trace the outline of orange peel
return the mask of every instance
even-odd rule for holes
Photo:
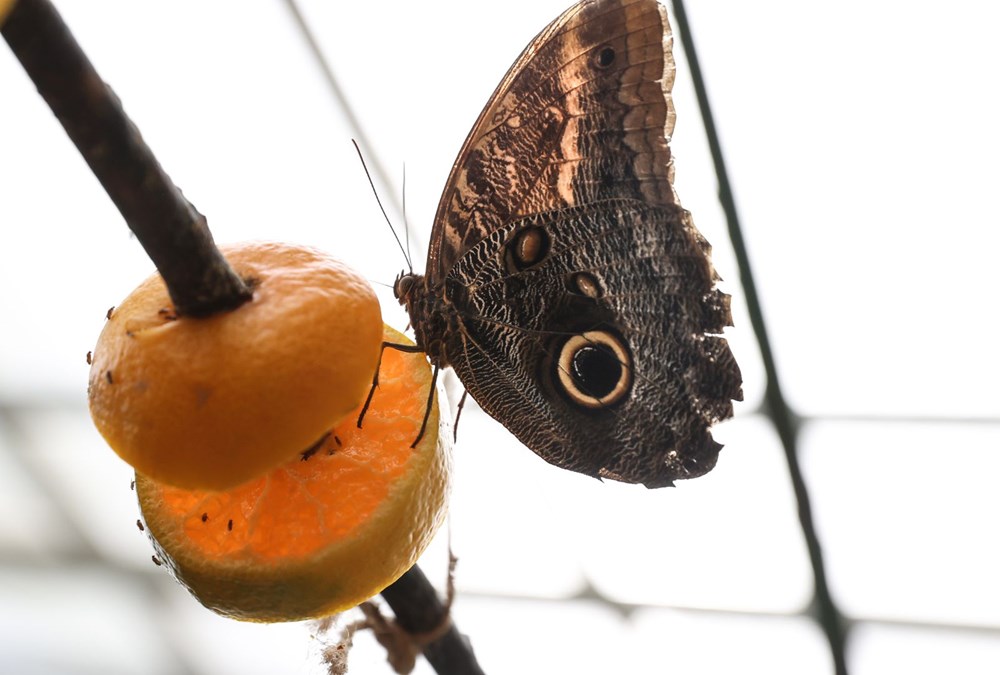
[[[367,281],[349,267],[314,249],[277,243],[255,242],[220,248],[235,271],[253,286],[253,299],[234,310],[205,318],[176,316],[160,274],[153,274],[112,311],[93,352],[88,391],[90,409],[95,425],[113,449],[139,473],[157,481],[188,488],[223,490],[245,482],[295,457],[358,406],[370,387],[382,339],[382,322],[377,298]]]

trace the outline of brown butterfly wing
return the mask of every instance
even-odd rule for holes
[[[676,204],[672,184],[672,162],[668,141],[675,121],[670,92],[676,70],[670,52],[672,37],[663,8],[653,0],[592,0],[572,6],[538,35],[513,64],[478,119],[459,154],[441,198],[432,230],[426,274],[429,287],[435,287],[465,252],[513,218],[611,198],[633,198],[655,204]]]
[[[403,294],[418,342],[437,365],[451,365],[479,404],[545,460],[572,471],[658,487],[711,470],[721,446],[713,440],[708,427],[732,415],[732,400],[742,398],[740,371],[721,332],[731,321],[728,296],[716,289],[709,247],[674,194],[669,139],[673,127],[671,34],[663,8],[653,0],[584,0],[560,16],[527,47],[504,78],[467,139],[445,188],[433,229],[426,277]]]
[[[729,297],[717,290],[701,246],[687,235],[686,212],[678,208],[652,206],[635,199],[615,199],[518,218],[476,245],[446,277],[444,298],[456,311],[447,313],[451,327],[443,332],[443,354],[479,405],[546,461],[580,473],[658,487],[706,473],[714,467],[721,445],[712,439],[710,426],[733,415],[732,399],[742,399],[740,371],[721,332],[731,323]],[[543,238],[540,248],[519,246],[523,239]],[[538,250],[540,255],[524,257],[524,250]]]

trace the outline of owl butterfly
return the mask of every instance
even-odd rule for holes
[[[721,445],[713,440],[708,427],[733,415],[732,401],[742,399],[740,370],[721,332],[731,324],[730,297],[716,289],[709,246],[679,202],[672,185],[673,165],[668,140],[674,127],[672,38],[664,8],[653,0],[584,0],[564,12],[531,42],[504,77],[467,138],[447,182],[434,221],[425,275],[401,274],[393,291],[409,314],[418,346],[436,367],[452,367],[479,405],[537,454],[553,465],[592,476],[659,487],[707,473],[715,464]]]

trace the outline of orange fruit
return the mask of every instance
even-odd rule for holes
[[[438,433],[439,413],[437,402],[431,409],[426,432],[415,448],[411,448],[424,416],[431,379],[430,368],[424,355],[385,349],[380,370],[380,386],[359,430],[354,415],[334,428],[323,444],[305,458],[297,457],[257,479],[223,493],[171,487],[137,473],[136,488],[146,527],[163,562],[203,605],[225,616],[248,621],[290,621],[323,616],[358,605],[393,582],[414,564],[443,520],[450,479],[449,433]],[[394,342],[410,342],[388,327],[384,339]]]
[[[2,25],[11,9],[13,9],[14,4],[16,0],[0,0],[0,25]]]
[[[188,488],[228,489],[295,457],[360,404],[370,387],[383,333],[378,299],[364,277],[318,250],[284,244],[254,242],[220,248],[236,272],[253,286],[253,299],[234,310],[205,318],[176,317],[162,278],[154,273],[111,312],[93,353],[88,389],[90,409],[95,425],[113,449],[138,472],[156,480]]]

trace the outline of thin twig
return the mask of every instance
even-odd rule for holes
[[[813,611],[828,640],[837,675],[847,675],[845,644],[846,622],[833,599],[828,586],[822,549],[813,519],[810,496],[799,463],[797,445],[799,422],[783,395],[754,277],[752,271],[714,119],[708,99],[707,90],[696,52],[683,0],[673,0],[681,40],[689,65],[711,152],[719,185],[719,199],[727,218],[729,232],[740,272],[741,282],[746,296],[751,323],[759,345],[767,379],[765,394],[766,411],[774,424],[782,444],[798,506],[799,519],[810,558],[814,577]]]

